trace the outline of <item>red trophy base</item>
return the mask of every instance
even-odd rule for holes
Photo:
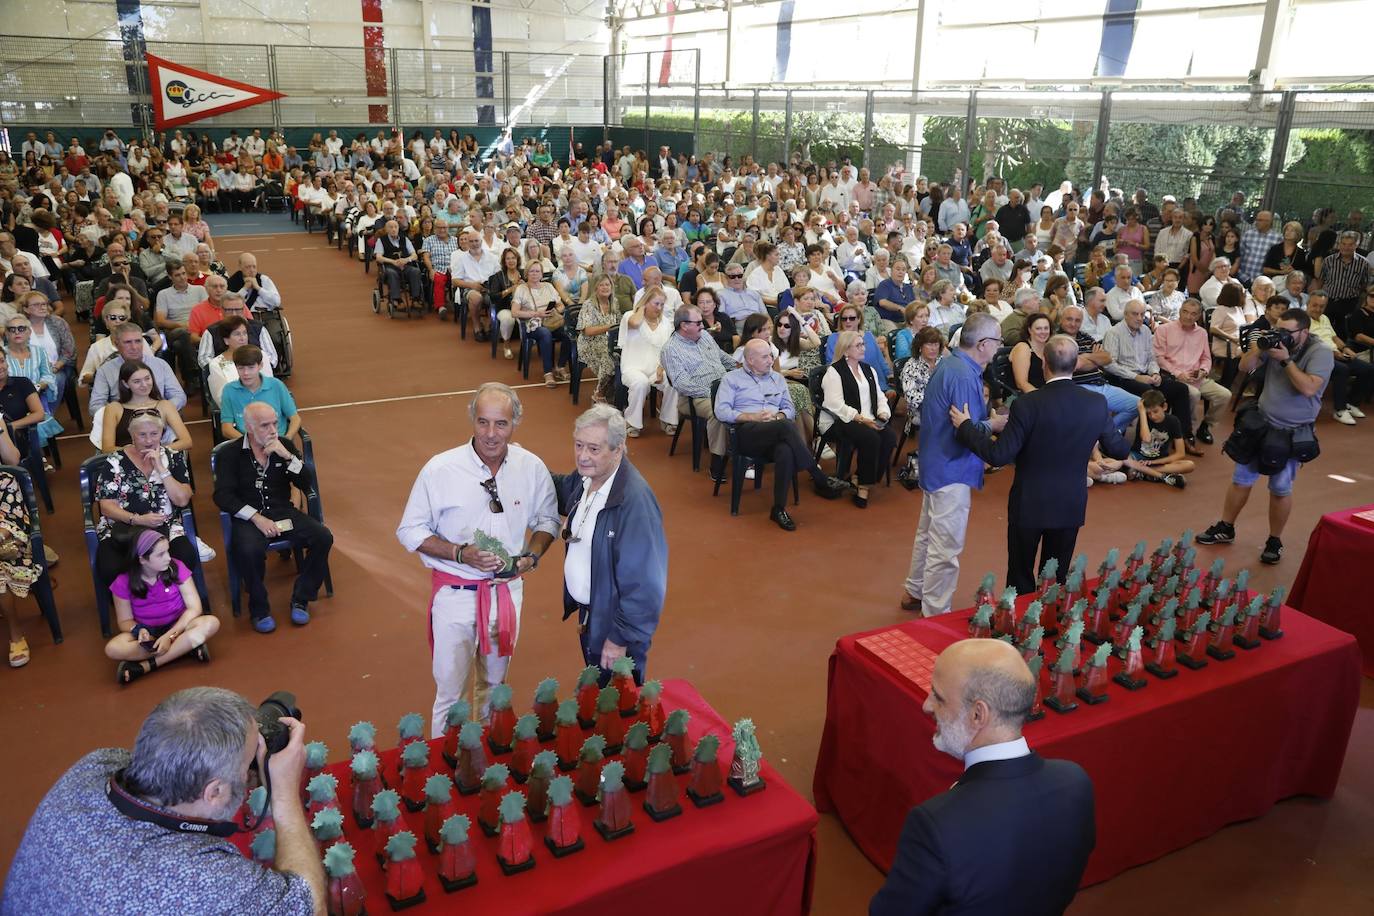
[[[1258,627],[1258,635],[1265,640],[1276,640],[1282,638],[1284,633],[1280,625],[1280,611],[1278,607],[1272,607],[1263,614],[1264,622]]]
[[[1217,660],[1225,661],[1233,659],[1237,653],[1228,646],[1231,642],[1234,628],[1230,626],[1223,626],[1217,633],[1214,639],[1207,647],[1206,654]]]

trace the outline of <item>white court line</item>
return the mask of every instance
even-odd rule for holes
[[[301,407],[297,409],[301,413],[409,401],[450,397],[474,394],[477,388],[367,400],[324,405]],[[509,386],[516,390],[547,387],[541,381]],[[57,437],[58,441],[89,439],[88,434],[79,433]],[[211,422],[207,417],[193,420],[183,420],[187,426]],[[568,383],[560,382],[559,388]]]

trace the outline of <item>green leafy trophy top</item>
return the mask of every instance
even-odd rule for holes
[[[649,753],[647,767],[647,773],[652,774],[662,774],[671,771],[671,748],[665,744],[658,744]]]
[[[535,755],[531,764],[531,779],[541,779],[548,780],[552,775],[557,765],[557,757],[554,751],[544,750]]]
[[[1136,625],[1130,632],[1127,643],[1127,652],[1136,652],[1140,651],[1144,630],[1142,626]]]
[[[425,782],[424,789],[427,802],[434,805],[441,805],[450,800],[452,796],[453,783],[451,777],[442,773],[437,773],[430,776]]]
[[[518,741],[536,739],[539,719],[535,714],[529,713],[519,717],[516,721],[513,733],[514,739]]]
[[[366,780],[376,777],[379,765],[379,758],[373,750],[360,750],[353,757],[350,764],[355,779]]]
[[[429,746],[422,741],[415,741],[406,745],[402,753],[402,767],[413,769],[427,767],[429,760]]]
[[[571,803],[574,786],[572,779],[565,775],[560,775],[550,781],[547,795],[550,808],[564,806]]]
[[[480,748],[482,735],[482,727],[478,722],[469,721],[462,724],[459,734],[459,746],[471,749]]]
[[[992,605],[984,604],[977,609],[971,621],[971,626],[979,628],[987,628],[991,627],[992,621],[993,609]]]
[[[274,829],[269,828],[255,834],[250,845],[251,854],[258,862],[270,862],[275,858],[276,838]]]
[[[349,743],[356,753],[358,751],[372,749],[375,745],[376,727],[369,721],[360,721],[351,727],[348,736]]]
[[[502,797],[499,804],[499,815],[502,823],[507,824],[517,823],[525,818],[525,809],[526,799],[523,793],[516,791],[511,791]]]
[[[398,722],[398,731],[401,741],[413,740],[423,736],[424,721],[420,714],[412,712],[404,715]]]
[[[647,723],[638,720],[627,729],[624,740],[626,750],[642,750],[648,745],[649,727]]]
[[[1041,580],[1057,577],[1058,569],[1058,559],[1054,557],[1050,557],[1044,561],[1041,573]]]
[[[316,839],[321,842],[326,842],[340,838],[343,834],[343,814],[336,808],[326,808],[316,813],[311,823],[311,829]]]
[[[468,841],[471,821],[467,816],[460,814],[454,814],[445,819],[440,828],[440,838],[445,846],[454,846]]]
[[[390,836],[386,842],[385,851],[390,862],[398,862],[414,858],[417,839],[415,834],[409,831],[402,831]]]
[[[1026,640],[1018,647],[1024,652],[1028,652],[1037,651],[1044,638],[1044,627],[1037,625],[1028,633]]]
[[[503,561],[502,567],[494,573],[498,577],[510,574],[514,569],[514,561],[510,553],[501,541],[478,528],[474,533],[474,539],[473,543],[478,549],[495,555]]]
[[[337,778],[327,773],[320,773],[310,779],[307,785],[307,791],[312,802],[323,803],[336,799]]]
[[[1064,637],[1064,642],[1066,647],[1076,646],[1080,643],[1085,626],[1083,620],[1076,620],[1069,625]]]
[[[400,796],[394,789],[386,789],[377,793],[372,802],[372,810],[375,820],[385,823],[394,822],[400,815]]]
[[[496,763],[487,767],[482,778],[482,789],[489,791],[497,791],[507,783],[510,773],[509,768],[504,764]]]
[[[1162,620],[1156,635],[1156,643],[1166,643],[1174,638],[1176,633],[1177,621],[1176,617],[1169,617]]]
[[[317,770],[323,768],[327,762],[328,750],[324,742],[313,741],[306,744],[305,749],[305,765],[307,769]]]
[[[510,708],[513,698],[513,688],[508,684],[502,683],[491,688],[489,695],[491,709],[496,710],[504,710]]]
[[[1080,621],[1084,619],[1084,615],[1087,607],[1087,600],[1084,598],[1078,598],[1070,608],[1068,614],[1069,621]]]
[[[1189,631],[1190,636],[1194,636],[1208,629],[1211,621],[1211,611],[1203,611],[1198,617]]]
[[[345,841],[340,841],[325,851],[323,862],[330,879],[341,879],[354,872],[355,849]]]
[[[1065,650],[1067,651],[1061,651],[1054,666],[1054,670],[1058,673],[1063,674],[1071,674],[1074,667],[1074,652]]]
[[[255,818],[259,818],[263,816],[267,808],[269,800],[268,792],[265,786],[259,786],[249,793],[248,802],[250,811]]]
[[[627,655],[615,660],[612,665],[612,671],[614,675],[624,677],[631,677],[634,667],[634,659]]]
[[[1041,618],[1043,613],[1043,604],[1041,600],[1037,599],[1030,602],[1022,619],[1038,622]]]
[[[667,718],[665,726],[665,733],[669,735],[685,735],[690,717],[690,713],[684,709],[678,709],[670,712]]]
[[[736,722],[732,728],[732,736],[735,743],[735,755],[747,763],[757,763],[762,755],[757,739],[755,726],[751,719],[745,718]]]
[[[559,703],[556,712],[556,725],[569,726],[575,725],[577,721],[578,707],[577,701],[573,699],[565,699]]]
[[[703,763],[716,762],[720,741],[720,737],[710,734],[705,734],[698,742],[694,751],[694,760]]]
[[[554,678],[546,678],[539,682],[536,689],[534,699],[534,703],[548,703],[556,701],[559,682]]]
[[[620,761],[614,760],[605,764],[601,772],[600,788],[603,793],[624,790],[624,765]]]
[[[1111,642],[1105,642],[1097,647],[1090,661],[1090,665],[1094,667],[1104,667],[1107,663],[1107,659],[1113,648]]]
[[[579,754],[580,760],[590,763],[594,763],[603,759],[606,743],[604,736],[593,734],[584,741]]]
[[[458,700],[450,706],[446,714],[446,727],[451,728],[461,728],[463,724],[469,720],[471,716],[470,704],[465,700]]]
[[[608,686],[599,690],[597,702],[597,713],[612,713],[618,711],[620,692],[617,688]]]
[[[586,666],[579,674],[576,687],[580,689],[598,683],[600,675],[600,669],[595,666]]]

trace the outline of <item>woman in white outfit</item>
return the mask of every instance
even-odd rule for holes
[[[619,333],[619,344],[621,348],[621,380],[628,390],[628,401],[624,412],[630,437],[638,437],[642,431],[644,406],[650,385],[659,389],[664,397],[659,413],[664,432],[670,434],[675,431],[677,420],[676,395],[668,384],[660,359],[661,352],[672,333],[672,323],[664,314],[666,296],[661,286],[653,286],[646,289],[638,305],[622,318]]]

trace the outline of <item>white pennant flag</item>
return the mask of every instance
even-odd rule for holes
[[[155,130],[162,130],[283,97],[283,94],[178,64],[149,54],[147,58],[155,118]]]

